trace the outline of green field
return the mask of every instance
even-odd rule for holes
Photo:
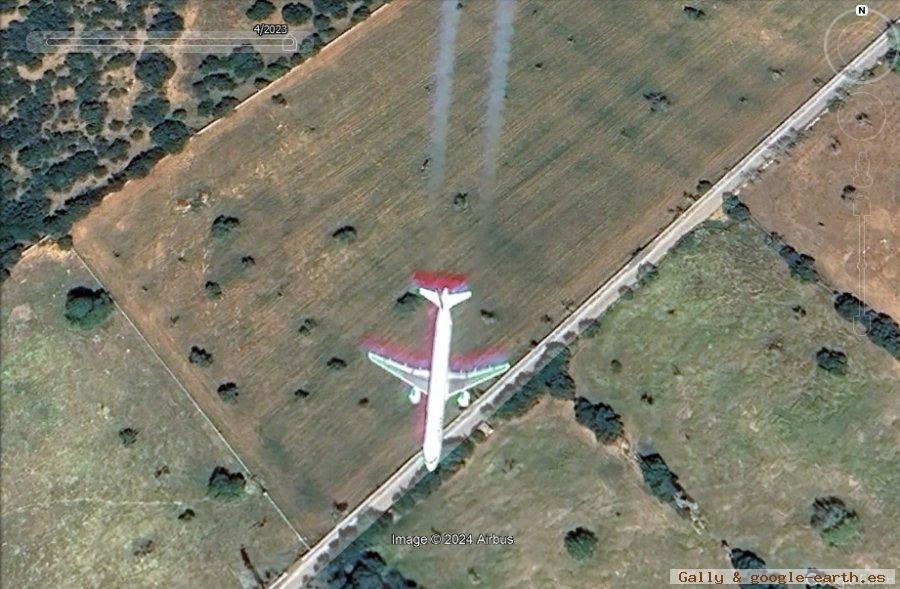
[[[3,286],[0,422],[2,484],[0,488],[0,518],[3,540],[2,576],[5,587],[256,587],[255,577],[272,579],[302,552],[302,546],[254,481],[246,481],[243,493],[229,500],[208,494],[208,483],[215,468],[223,467],[233,474],[244,471],[122,315],[114,310],[94,311],[95,325],[78,327],[65,318],[68,289],[96,284],[74,253],[42,245],[28,251]]]
[[[404,314],[394,308],[414,270],[431,269],[467,273],[475,296],[455,317],[457,349],[500,345],[515,360],[609,276],[831,75],[820,46],[825,29],[846,7],[832,2],[701,4],[707,18],[691,19],[679,3],[639,2],[630,10],[611,10],[598,1],[572,0],[518,3],[499,152],[496,196],[482,193],[478,183],[494,3],[461,2],[445,187],[434,199],[425,198],[438,2],[394,2],[213,128],[191,140],[183,152],[160,163],[150,177],[130,183],[72,229],[76,247],[178,377],[247,461],[309,542],[324,535],[342,516],[341,505],[351,509],[418,448],[420,441],[411,436],[410,409],[396,381],[367,363],[357,347],[360,338],[370,333],[414,347],[420,340],[424,312]],[[872,31],[851,30],[843,38],[848,56],[862,47]],[[222,240],[211,233],[218,216],[233,217],[240,223]],[[242,391],[236,403],[223,403],[216,389],[231,381]],[[203,367],[187,359],[194,345],[212,354],[212,363]],[[468,193],[468,209],[452,206],[457,193]],[[332,237],[346,226],[354,227],[355,240]],[[216,282],[222,295],[210,297],[205,283]],[[484,322],[481,309],[493,314],[495,322]],[[300,331],[311,318],[316,328]],[[347,363],[338,371],[332,357]]]
[[[467,587],[477,578],[484,587],[519,587],[528,580],[540,587],[653,587],[667,584],[669,567],[730,567],[724,545],[751,550],[773,567],[891,567],[899,545],[895,523],[900,509],[896,492],[900,479],[896,456],[896,398],[900,367],[886,352],[857,336],[832,308],[826,288],[794,278],[755,225],[710,223],[701,227],[663,261],[657,277],[606,312],[592,336],[576,342],[570,366],[580,396],[610,404],[623,420],[629,451],[598,444],[590,432],[576,423],[571,402],[545,398],[521,419],[494,422],[495,433],[479,444],[464,468],[371,541],[393,567],[426,586]],[[698,528],[648,492],[633,456],[658,452],[698,507]],[[392,546],[387,533],[431,535],[432,531],[491,532],[516,537],[514,546]],[[839,497],[858,518],[840,533],[820,534],[809,525],[814,498]],[[564,534],[579,525],[595,531],[598,541],[595,554],[576,562],[564,549]],[[840,375],[817,367],[816,352],[824,346],[847,354],[846,374]]]

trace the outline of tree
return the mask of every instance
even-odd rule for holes
[[[230,501],[240,497],[243,493],[245,488],[246,482],[244,475],[238,472],[232,473],[226,467],[217,466],[213,471],[208,481],[207,495],[212,498],[223,501]]]
[[[175,73],[176,67],[173,61],[164,54],[160,52],[145,52],[138,59],[135,65],[135,75],[142,82],[148,86],[156,88],[161,88],[166,81]]]
[[[596,536],[591,530],[583,527],[578,527],[567,532],[564,538],[564,543],[567,553],[574,559],[580,561],[589,558],[595,554],[598,543]]]
[[[250,20],[258,21],[266,18],[272,14],[275,10],[275,5],[268,0],[256,0],[246,11],[246,15]]]
[[[847,544],[858,536],[857,524],[858,518],[856,512],[848,508],[842,499],[834,496],[816,498],[810,508],[810,524],[828,544],[836,546]]]
[[[102,289],[93,289],[83,286],[79,286],[69,290],[66,297],[64,317],[72,324],[80,328],[91,328],[102,322],[110,313],[112,309],[112,300],[107,292]]]
[[[592,404],[588,399],[580,397],[575,400],[574,406],[576,421],[593,432],[598,441],[605,444],[613,444],[624,436],[624,428],[620,417],[610,406],[603,403]]]
[[[282,17],[285,22],[291,25],[301,25],[309,21],[312,17],[312,10],[304,4],[298,2],[286,4],[282,9]]]
[[[190,129],[181,121],[171,119],[167,119],[159,124],[150,131],[150,136],[154,143],[169,153],[175,153],[181,151],[190,133]]]
[[[838,375],[846,375],[848,362],[846,354],[838,350],[834,350],[823,347],[816,354],[816,361],[818,366],[830,373]]]

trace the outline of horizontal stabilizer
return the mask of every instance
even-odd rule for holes
[[[419,288],[437,292],[441,292],[445,289],[452,293],[468,290],[466,277],[460,274],[456,274],[435,272],[417,271],[412,275],[412,284]]]

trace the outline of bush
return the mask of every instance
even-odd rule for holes
[[[169,153],[177,153],[183,148],[190,134],[190,129],[181,121],[171,119],[167,119],[154,127],[150,132],[151,139],[155,144]]]
[[[730,192],[724,194],[723,205],[723,211],[731,220],[739,222],[748,220],[752,217],[747,206],[739,200],[739,198],[734,194]]]
[[[317,12],[323,14],[339,19],[344,18],[347,14],[347,0],[313,0],[313,4]]]
[[[138,59],[135,64],[135,76],[148,87],[161,88],[166,81],[174,74],[176,67],[173,61],[164,54],[159,52],[145,52]]]
[[[404,577],[397,571],[388,567],[382,557],[375,551],[363,548],[359,543],[354,543],[343,552],[333,561],[327,565],[317,577],[316,585],[329,589],[415,589],[419,587],[417,583]]]
[[[886,350],[895,358],[900,359],[900,326],[887,314],[877,312],[866,305],[850,293],[842,293],[835,298],[834,307],[840,316],[849,321],[860,321],[866,330],[866,334],[872,342]]]
[[[236,384],[232,382],[228,382],[219,386],[217,390],[218,395],[223,402],[231,404],[236,404],[240,393]]]
[[[858,536],[857,526],[858,522],[858,517],[855,511],[849,509],[841,498],[832,496],[816,498],[810,508],[810,524],[828,544],[838,546],[846,544]]]
[[[113,307],[111,297],[104,289],[92,289],[88,287],[79,286],[69,290],[66,299],[64,317],[72,324],[82,328],[91,328],[102,322],[110,313]]]
[[[672,472],[658,453],[639,455],[639,463],[645,484],[656,498],[663,502],[671,505],[680,511],[679,500],[687,497],[678,481],[678,476]]]
[[[814,262],[814,258],[806,254],[797,252],[794,248],[786,243],[781,236],[776,233],[771,233],[767,239],[767,243],[773,247],[787,264],[792,275],[805,282],[812,282],[818,280],[818,275],[815,269]]]
[[[593,432],[597,440],[604,444],[613,444],[624,436],[624,428],[620,417],[610,406],[603,403],[592,404],[587,398],[580,397],[575,400],[574,406],[576,421]]]
[[[698,21],[706,18],[706,13],[701,9],[688,5],[683,5],[683,14],[690,20]]]
[[[766,569],[766,563],[753,552],[746,549],[736,548],[730,550],[730,559],[733,568],[738,570],[759,569]],[[750,589],[787,589],[784,585],[762,584],[744,584],[739,585],[743,588]]]
[[[151,33],[156,32],[179,32],[183,30],[183,21],[182,17],[170,9],[165,8],[158,11],[153,17],[148,29]]]
[[[275,5],[268,0],[256,0],[246,11],[245,13],[248,18],[252,20],[257,21],[264,19],[271,15],[275,9]]]
[[[90,135],[95,135],[101,131],[105,122],[106,112],[106,103],[95,101],[85,101],[80,104],[79,113],[82,119],[85,123],[85,131]]]
[[[581,561],[591,557],[595,554],[598,543],[596,536],[592,531],[583,527],[578,527],[567,532],[564,538],[564,544],[567,552],[573,559]]]
[[[312,10],[303,4],[299,3],[288,3],[282,9],[282,17],[285,22],[291,25],[301,25],[309,21],[312,17]]]
[[[207,494],[211,498],[223,501],[230,501],[239,497],[243,494],[246,482],[243,474],[229,472],[226,468],[219,466],[214,469],[208,481]]]
[[[842,375],[846,374],[848,361],[845,353],[837,350],[833,350],[823,347],[816,354],[816,361],[818,366],[830,373],[838,375]]]
[[[192,346],[189,356],[190,363],[203,367],[207,367],[212,364],[213,358],[212,354],[204,349],[197,346]]]
[[[339,228],[332,233],[331,236],[338,241],[344,243],[351,243],[357,239],[357,230],[352,226],[347,225]]]
[[[163,95],[157,92],[144,90],[136,99],[132,106],[131,115],[132,119],[131,124],[134,125],[143,123],[153,126],[158,124],[164,120],[170,109],[170,103]]]
[[[135,60],[135,55],[131,52],[126,51],[114,54],[108,58],[103,68],[108,71],[131,65]]]
[[[396,299],[394,306],[395,311],[401,314],[407,314],[417,309],[421,306],[422,298],[411,292],[407,292]]]
[[[240,224],[239,219],[233,216],[219,215],[214,220],[211,226],[210,233],[213,238],[221,239],[230,235]]]
[[[568,371],[570,352],[567,347],[561,349],[496,411],[495,416],[499,419],[509,419],[523,415],[538,403],[541,394],[545,392],[556,398],[563,399],[574,399],[575,391],[575,384]]]

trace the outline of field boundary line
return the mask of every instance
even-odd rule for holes
[[[706,192],[686,210],[652,238],[636,255],[605,281],[582,303],[522,358],[515,364],[445,428],[444,438],[448,441],[470,435],[478,425],[488,420],[503,396],[518,390],[517,380],[534,372],[548,352],[548,344],[567,345],[577,338],[582,322],[597,320],[621,295],[624,287],[631,287],[637,280],[640,269],[646,265],[658,263],[682,237],[694,229],[721,208],[724,193],[738,190],[747,183],[746,174],[766,164],[772,159],[767,157],[783,138],[798,131],[807,129],[818,120],[832,98],[846,85],[854,83],[857,75],[877,62],[887,50],[890,30],[885,30],[782,121],[775,129],[769,132]],[[386,512],[393,504],[392,496],[407,490],[422,470],[423,461],[420,449],[405,462],[373,492],[305,553],[295,565],[272,584],[272,589],[291,589],[304,586],[336,555],[328,553],[360,533],[361,516],[371,510]]]
[[[165,361],[151,344],[128,314],[115,298],[111,297],[114,305],[156,359],[211,428],[249,477],[253,478],[252,472],[245,462],[208,415],[190,393],[185,386]],[[271,496],[267,490],[263,489],[263,494],[296,537],[307,550],[312,549],[298,529],[290,521],[282,509]],[[81,254],[73,246],[72,251],[95,281],[105,290],[105,286],[96,273]]]

